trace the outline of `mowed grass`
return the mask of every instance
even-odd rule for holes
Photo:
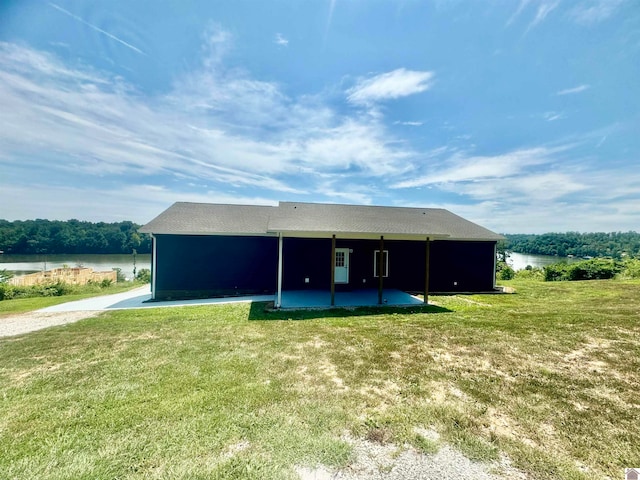
[[[93,297],[100,295],[109,295],[124,292],[136,288],[142,287],[146,284],[139,282],[119,282],[106,287],[101,287],[98,285],[93,285],[77,286],[78,293],[69,294],[58,296],[48,296],[46,297],[38,296],[0,301],[0,318],[19,313],[27,312],[72,301]]]
[[[160,479],[297,479],[294,466],[346,466],[353,456],[345,436],[410,445],[429,453],[448,442],[473,459],[490,462],[507,455],[512,463],[536,479],[567,479],[620,478],[626,467],[640,465],[640,281],[596,281],[565,283],[511,282],[518,294],[432,297],[441,308],[426,309],[264,313],[264,304],[156,309],[112,312],[73,324],[0,340],[0,478],[93,479],[131,478]],[[424,430],[438,432],[438,437],[420,435]]]

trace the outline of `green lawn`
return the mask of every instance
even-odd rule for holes
[[[346,466],[352,456],[351,446],[341,439],[347,431],[354,437],[412,445],[431,453],[443,443],[454,445],[471,458],[490,462],[503,454],[534,478],[565,479],[621,478],[625,467],[640,465],[640,281],[513,282],[517,295],[433,296],[440,308],[405,310],[372,310],[289,313],[264,313],[264,304],[197,307],[112,312],[73,324],[0,340],[0,478],[104,479],[125,478],[164,479],[295,478],[294,465]],[[440,441],[425,439],[414,432],[417,427],[439,432]]]
[[[120,293],[146,285],[140,282],[120,282],[106,287],[101,287],[98,285],[75,286],[77,293],[68,294],[59,296],[38,296],[0,301],[0,318],[19,313],[27,312],[63,303],[97,296],[98,295],[107,295]]]

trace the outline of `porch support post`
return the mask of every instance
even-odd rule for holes
[[[280,308],[282,301],[282,288],[283,266],[283,238],[282,233],[279,233],[278,240],[278,261],[277,284],[277,293],[276,308]]]
[[[492,273],[493,279],[493,289],[496,290],[497,288],[497,241],[494,245],[494,258],[493,275]],[[505,260],[506,262],[506,257]]]
[[[336,302],[336,237],[334,234],[331,238],[331,307],[335,306]]]
[[[156,292],[157,270],[157,239],[152,233],[151,237],[152,245],[152,251],[151,274],[151,299],[154,300],[156,299]]]
[[[379,248],[377,265],[378,269],[378,304],[382,306],[383,300],[383,279],[384,267],[383,263],[384,259],[384,240],[382,235],[380,238],[380,243]]]
[[[424,303],[428,305],[429,287],[429,281],[430,259],[430,239],[431,238],[427,237],[425,245],[425,274],[424,297]]]
[[[336,238],[335,233],[332,237],[331,248],[331,259],[330,278],[331,306],[335,306],[335,265],[336,243]]]

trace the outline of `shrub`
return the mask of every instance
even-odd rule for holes
[[[14,288],[12,285],[2,282],[4,283],[0,283],[0,300],[9,300],[13,298],[14,298],[15,292]]]
[[[146,283],[149,283],[151,280],[151,273],[150,269],[143,268],[138,272],[136,276],[136,280]]]
[[[565,263],[556,263],[544,267],[544,281],[554,281],[569,280],[567,270],[569,265]]]
[[[111,269],[115,271],[116,271],[117,277],[116,283],[117,282],[124,282],[126,281],[126,277],[125,276],[122,272],[122,269],[118,267]]]
[[[627,259],[622,263],[621,270],[619,275],[621,278],[630,279],[640,278],[640,259]]]
[[[523,270],[519,270],[515,272],[515,278],[519,279],[544,280],[544,272],[542,268],[536,267],[527,266],[527,268]]]
[[[0,271],[0,283],[4,283],[8,282],[9,279],[13,278],[14,274],[10,272],[5,269],[1,270]]]
[[[566,281],[602,279],[610,279],[615,277],[621,270],[620,264],[614,260],[610,259],[598,258],[569,264],[565,263],[560,263],[549,265],[544,268],[544,277],[545,281]]]
[[[497,274],[498,279],[503,280],[510,280],[514,278],[515,272],[512,267],[508,265],[505,261],[498,261],[496,266]]]

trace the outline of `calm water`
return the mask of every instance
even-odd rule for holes
[[[120,268],[125,276],[129,279],[133,278],[133,256],[125,254],[111,255],[88,255],[84,254],[70,255],[18,255],[0,254],[0,270],[5,269],[13,273],[17,276],[32,273],[46,269],[60,268],[66,265],[70,267],[83,266],[99,271],[107,271],[113,268]],[[531,255],[515,253],[509,253],[508,263],[516,270],[525,269],[528,264],[534,267],[543,267],[547,265],[563,261],[576,261],[581,259],[542,255]],[[150,269],[151,254],[137,254],[136,259],[136,267],[137,271],[143,268]]]
[[[580,258],[573,258],[544,255],[533,255],[510,252],[507,260],[509,264],[515,270],[520,270],[525,269],[527,265],[531,265],[533,267],[543,267],[552,264],[562,262],[569,262],[580,261]]]
[[[110,255],[89,255],[85,254],[69,255],[18,255],[0,254],[0,270],[5,269],[13,273],[17,276],[44,270],[49,270],[55,268],[62,268],[63,266],[74,267],[81,266],[91,268],[96,271],[108,271],[114,268],[120,268],[125,276],[129,279],[133,278],[133,255],[122,254]],[[151,254],[138,254],[136,257],[136,271],[145,268],[150,269]]]

